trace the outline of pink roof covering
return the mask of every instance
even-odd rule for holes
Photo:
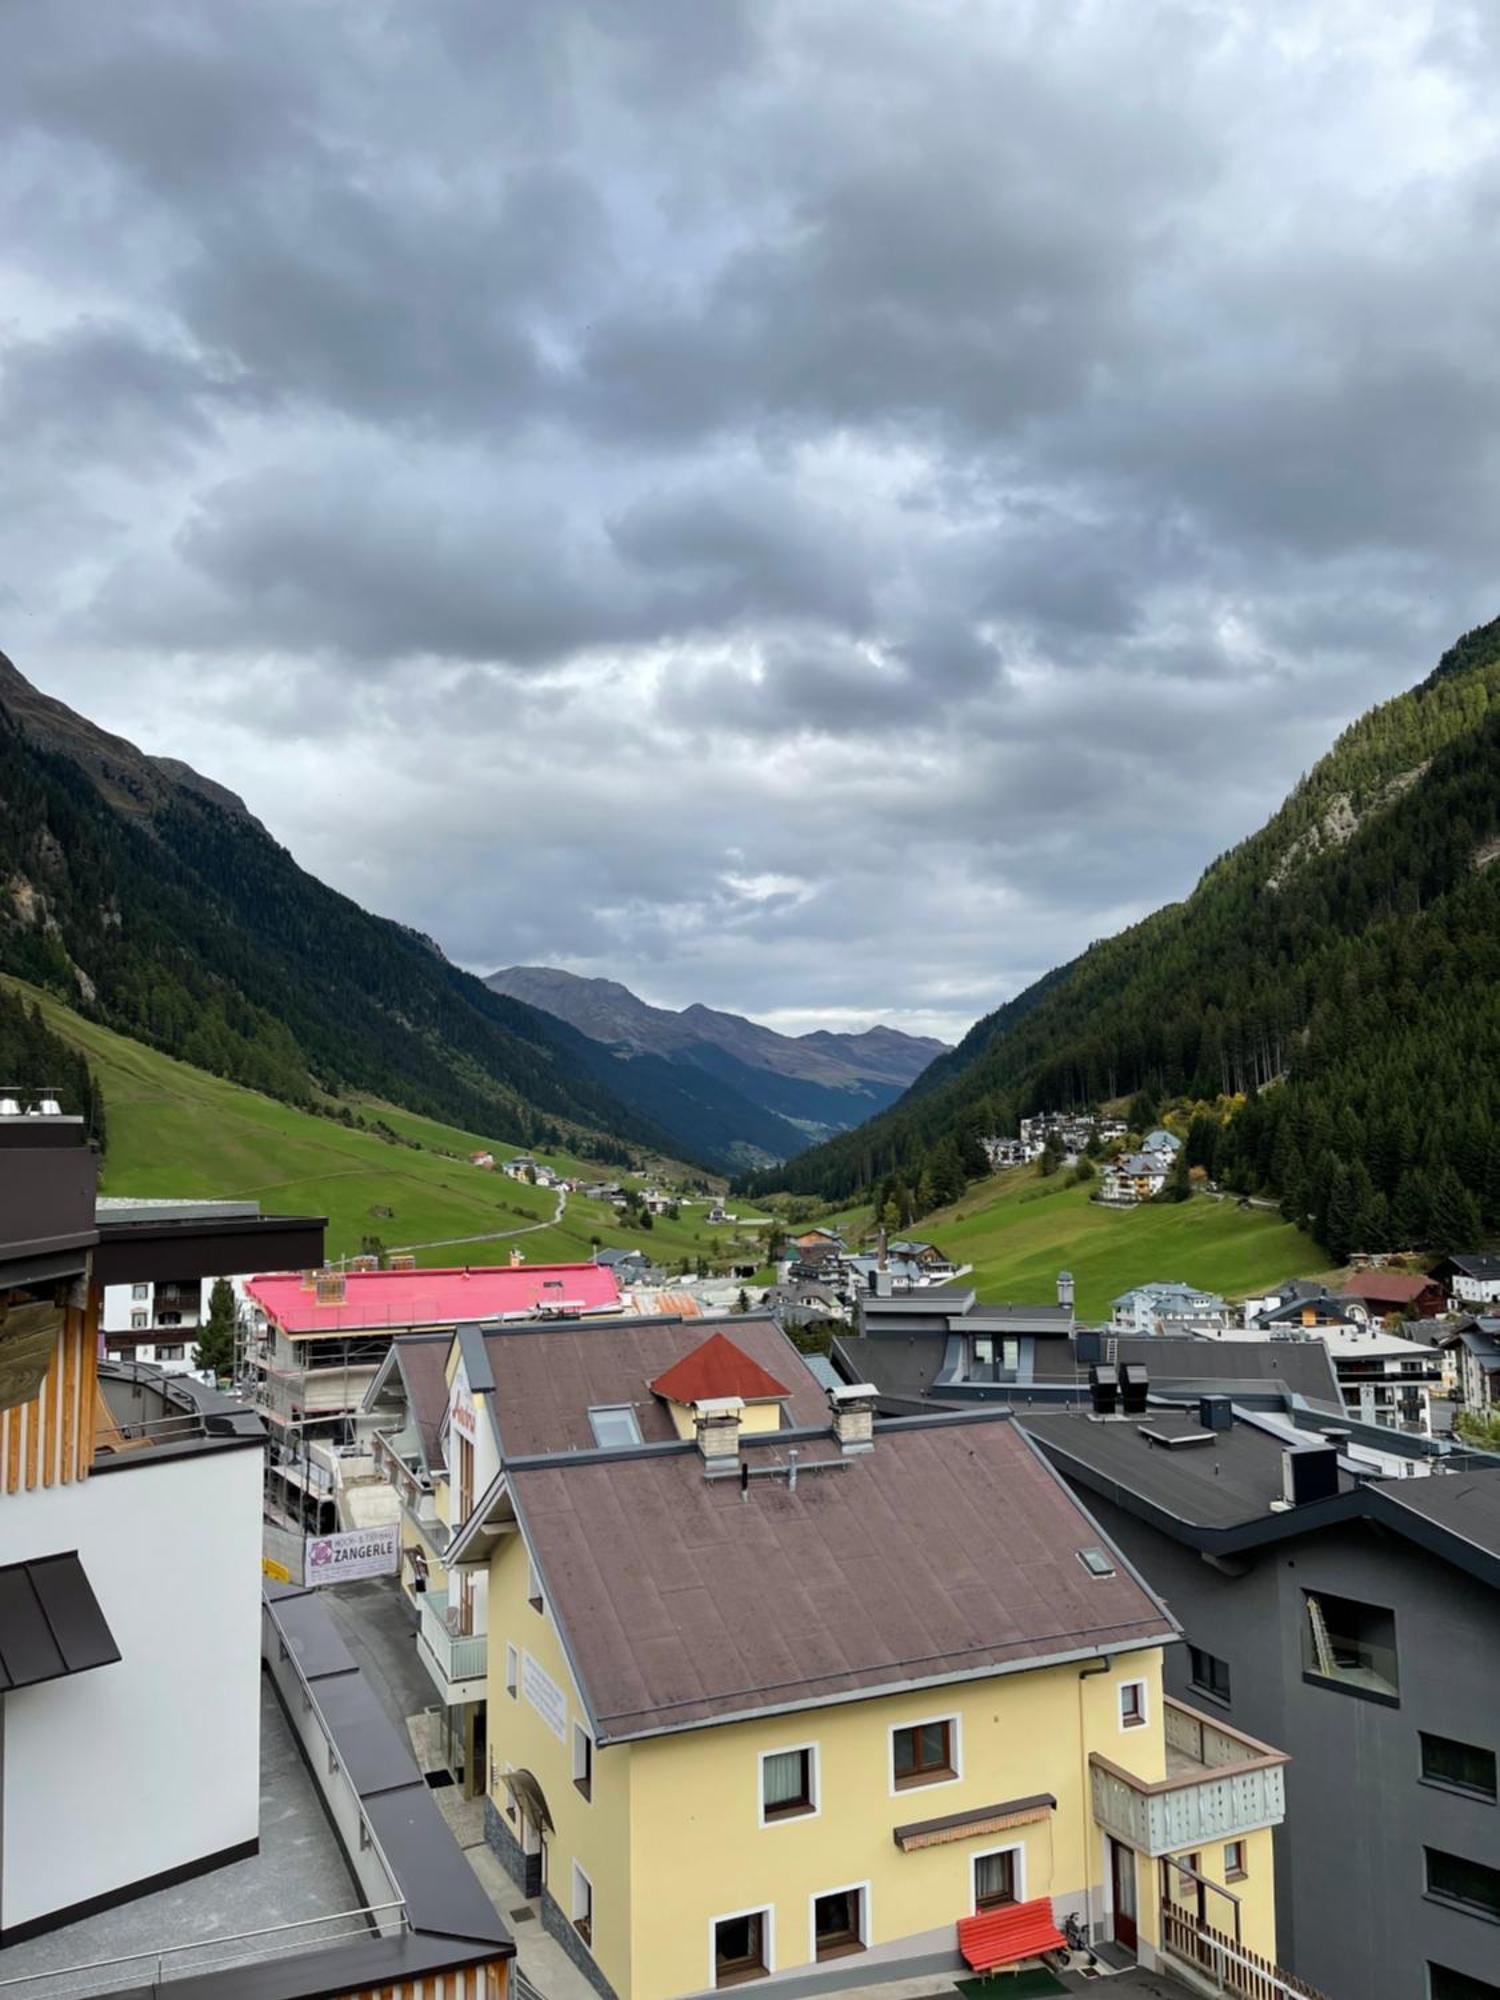
[[[246,1292],[290,1337],[366,1329],[404,1330],[446,1326],[563,1309],[594,1313],[620,1310],[620,1294],[613,1270],[589,1263],[400,1271],[351,1272],[346,1276],[344,1304],[321,1304],[298,1272],[263,1274],[246,1281]]]

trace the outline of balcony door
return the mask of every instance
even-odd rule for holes
[[[1113,1917],[1113,1938],[1132,1953],[1138,1948],[1138,1915],[1136,1857],[1131,1849],[1110,1836],[1111,1898]]]

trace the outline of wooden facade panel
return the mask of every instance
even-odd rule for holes
[[[0,1414],[0,1497],[86,1478],[92,1465],[100,1416],[96,1332],[83,1310],[68,1308],[37,1396]]]

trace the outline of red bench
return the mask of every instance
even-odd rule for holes
[[[1067,1941],[1054,1922],[1050,1898],[1042,1897],[1030,1901],[1008,1905],[960,1919],[957,1926],[959,1949],[967,1965],[976,1972],[987,1973],[1051,1952],[1068,1950]]]

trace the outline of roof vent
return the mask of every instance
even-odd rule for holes
[[[1121,1396],[1123,1412],[1127,1415],[1144,1415],[1147,1409],[1148,1393],[1148,1369],[1142,1363],[1127,1363],[1120,1370]]]
[[[1098,1578],[1106,1578],[1116,1574],[1115,1567],[1106,1550],[1096,1545],[1077,1551],[1078,1559],[1090,1576]]]
[[[1117,1412],[1119,1385],[1118,1370],[1114,1364],[1101,1362],[1090,1367],[1089,1375],[1090,1393],[1093,1412],[1098,1417],[1114,1416]]]
[[[315,1297],[317,1305],[343,1305],[346,1301],[346,1280],[343,1272],[321,1271],[315,1277]]]
[[[1221,1395],[1207,1395],[1200,1398],[1198,1406],[1200,1425],[1210,1432],[1226,1432],[1232,1429],[1234,1420],[1233,1405],[1230,1397]]]
[[[14,1118],[22,1116],[22,1109],[20,1101],[15,1096],[7,1095],[0,1098],[0,1117]]]

